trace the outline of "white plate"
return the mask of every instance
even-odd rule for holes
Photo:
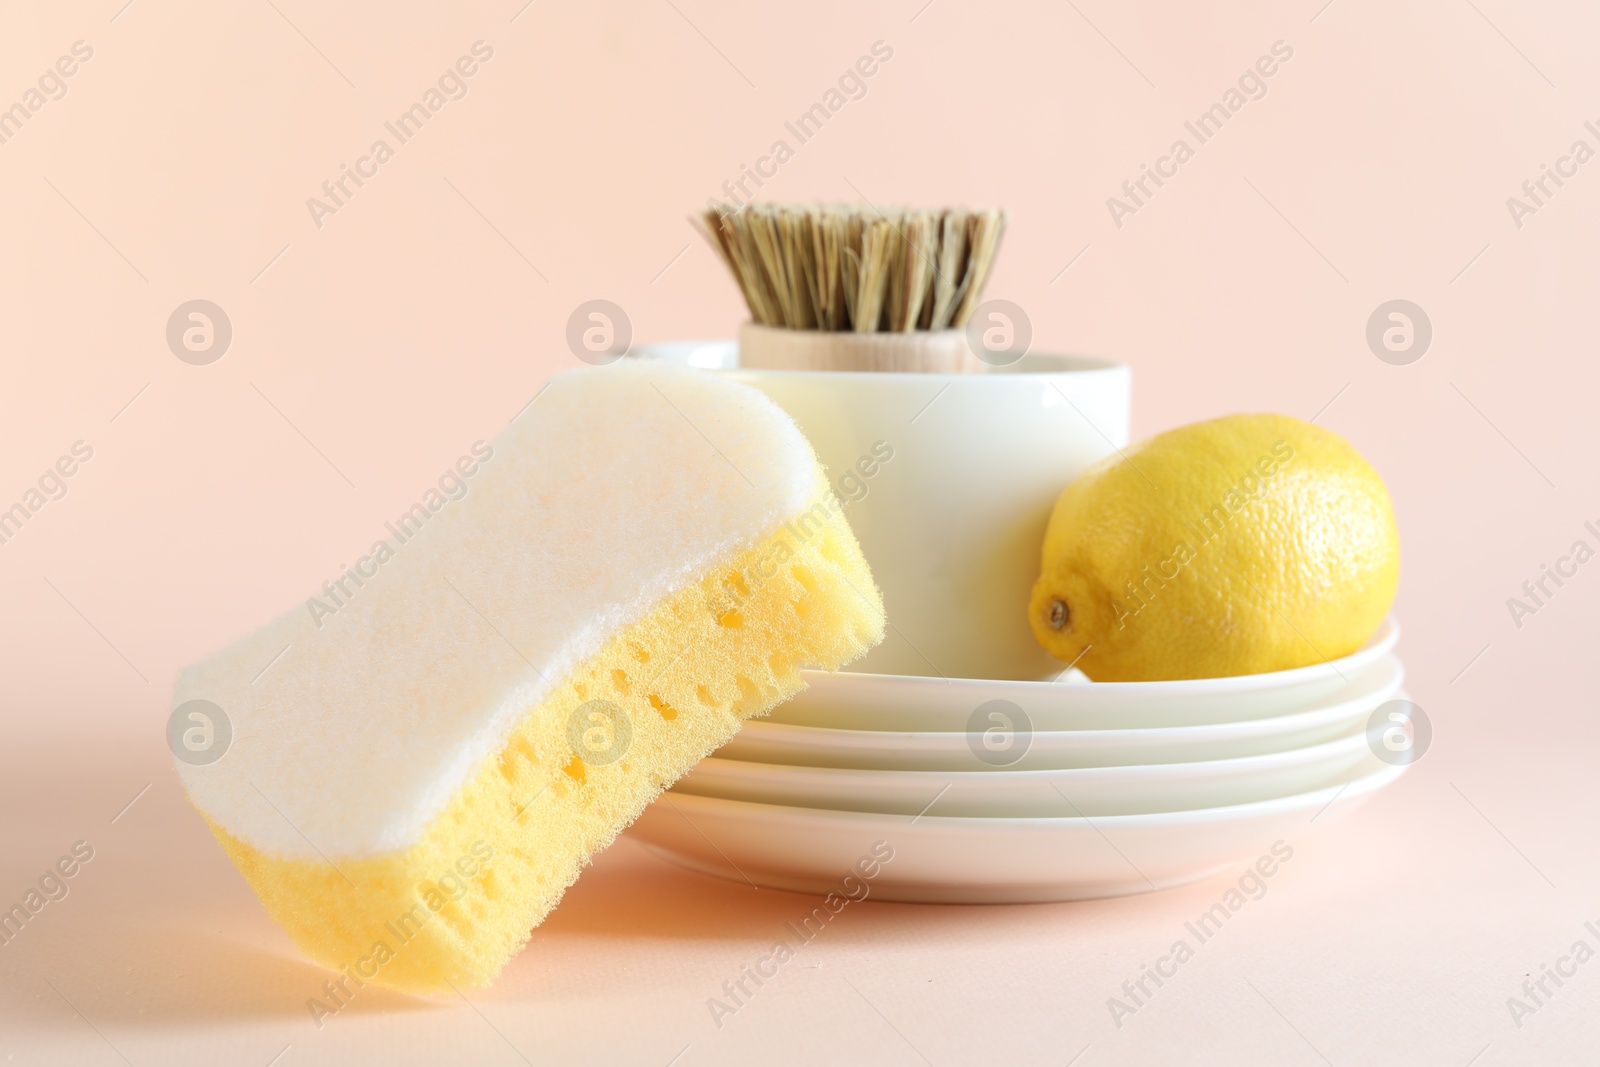
[[[766,721],[813,727],[889,731],[966,731],[973,709],[991,700],[1004,699],[1026,709],[1035,730],[1065,730],[1161,727],[1203,724],[1275,716],[1307,708],[1331,696],[1394,648],[1399,636],[1399,625],[1390,617],[1359,650],[1347,656],[1303,668],[1250,675],[1179,681],[1092,683],[1073,670],[1071,679],[1059,681],[1012,681],[813,671],[802,672],[809,688],[773,712]]]
[[[872,770],[787,766],[708,757],[672,787],[675,793],[798,807],[891,814],[963,817],[1039,817],[1129,815],[1187,810],[1255,802],[1336,785],[1362,770],[1377,771],[1384,765],[1371,752],[1365,730],[1334,741],[1289,751],[1232,759],[1164,764],[1048,770],[1009,770],[954,772]]]
[[[750,719],[717,755],[724,759],[818,767],[939,771],[1031,770],[1172,763],[1233,758],[1277,752],[1335,740],[1357,729],[1374,708],[1395,696],[1404,678],[1400,661],[1391,655],[1378,660],[1333,699],[1313,708],[1285,716],[1201,725],[1139,729],[1037,731],[1016,716],[1017,708],[988,711],[973,732],[902,732],[817,728]]]
[[[963,903],[1018,903],[1099,898],[1177,886],[1269,853],[1277,841],[1293,849],[1308,830],[1332,821],[1405,772],[1405,766],[1388,767],[1339,786],[1258,803],[1174,813],[1090,818],[989,819],[899,816],[777,806],[669,793],[650,806],[627,833],[655,853],[678,865],[729,880],[806,893],[859,893],[864,881],[872,898],[916,902]],[[894,850],[869,881],[856,872],[858,860],[872,855]]]

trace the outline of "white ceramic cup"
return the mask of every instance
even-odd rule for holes
[[[822,461],[883,594],[888,620],[885,642],[849,668],[862,672],[998,679],[1036,679],[1054,676],[1064,668],[1036,643],[1026,616],[1049,512],[1061,490],[1088,466],[1128,443],[1130,374],[1128,367],[1077,357],[1030,355],[1009,366],[980,374],[934,374],[733,370],[717,371],[762,390],[794,418]]]

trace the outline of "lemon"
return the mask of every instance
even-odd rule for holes
[[[1380,477],[1344,438],[1298,419],[1279,415],[1235,415],[1185,426],[1152,437],[1088,470],[1065,489],[1054,506],[1043,545],[1041,572],[1030,597],[1030,622],[1039,642],[1053,655],[1098,681],[1204,678],[1288,669],[1344,656],[1358,648],[1381,624],[1393,600],[1398,580],[1398,540],[1392,504]]]

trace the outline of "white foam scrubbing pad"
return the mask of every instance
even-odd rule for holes
[[[791,420],[759,392],[716,375],[644,361],[562,373],[495,441],[461,498],[430,511],[367,577],[295,609],[180,676],[174,704],[208,700],[226,715],[233,736],[224,757],[207,765],[177,764],[189,796],[270,911],[308,954],[360,980],[421,991],[489,982],[581,871],[665,787],[734,734],[743,718],[762,713],[801,689],[800,666],[840,667],[881,639],[884,616],[878,591],[810,447]]]

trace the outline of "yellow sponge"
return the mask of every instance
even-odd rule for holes
[[[331,863],[270,858],[212,824],[215,833],[275,919],[288,930],[305,953],[359,980],[421,992],[489,983],[576,878],[589,856],[605,847],[668,785],[734,734],[743,719],[764,713],[802,689],[799,664],[833,669],[861,655],[882,637],[883,615],[870,574],[842,517],[822,504],[735,559],[730,567],[677,594],[619,635],[527,716],[498,755],[486,761],[412,849],[402,855]],[[604,701],[581,725],[591,735],[574,749],[567,724],[582,705]],[[605,762],[585,761],[586,749]]]
[[[648,584],[655,569],[674,577],[666,594],[652,598],[569,668],[559,669],[582,619],[622,615],[616,604],[572,604],[574,589],[605,588],[599,577],[521,567],[526,549],[484,547],[484,530],[516,507],[502,501],[448,533],[449,539],[416,555],[490,567],[499,584],[471,583],[463,570],[445,584],[481,603],[457,610],[459,629],[479,636],[466,647],[440,618],[449,600],[438,600],[406,655],[438,660],[402,686],[383,684],[360,657],[378,657],[385,632],[372,618],[340,638],[325,660],[303,651],[301,665],[272,687],[236,679],[279,640],[251,640],[185,673],[179,698],[220,691],[234,704],[232,752],[212,765],[178,759],[192,800],[268,910],[309,956],[343,973],[338,990],[373,983],[421,993],[482,986],[516,953],[594,853],[607,845],[667,786],[734,735],[743,719],[763,713],[802,689],[801,665],[837,669],[881,640],[885,614],[869,570],[814,457],[793,455],[792,424],[776,413],[786,459],[752,471],[789,484],[759,507],[680,499],[685,515],[713,515],[737,532],[740,516],[767,515],[763,532],[715,552],[709,563],[673,558],[631,576]],[[667,464],[701,463],[714,491],[738,501],[750,495],[729,480],[756,466],[762,450],[733,423],[774,419],[775,408],[730,381],[707,387],[666,371],[632,371],[678,412],[654,425],[663,431],[693,412],[701,440],[648,445]],[[305,704],[333,697],[349,674],[393,701],[388,716],[329,705],[307,729]],[[527,605],[528,631],[516,628],[517,588],[563,590],[559,605]],[[508,717],[488,713],[507,694],[532,693]],[[455,749],[468,753],[502,718],[478,756],[457,770]],[[478,669],[451,675],[451,654],[476,660]],[[542,651],[534,647],[535,622],[556,634]],[[520,444],[514,434],[496,441],[495,460]],[[380,805],[368,802],[398,781],[406,786]],[[569,616],[568,626],[551,628],[540,613]],[[605,392],[617,382],[590,378],[585,388]],[[386,606],[399,611],[416,595],[407,591]],[[489,492],[527,497],[519,483]],[[670,482],[684,473],[663,468],[652,477]],[[750,406],[743,416],[728,415],[729,401]],[[458,542],[477,545],[467,556],[452,555]],[[343,765],[348,779],[330,779],[328,768]],[[451,686],[430,691],[442,672]],[[566,413],[581,422],[576,398]]]

